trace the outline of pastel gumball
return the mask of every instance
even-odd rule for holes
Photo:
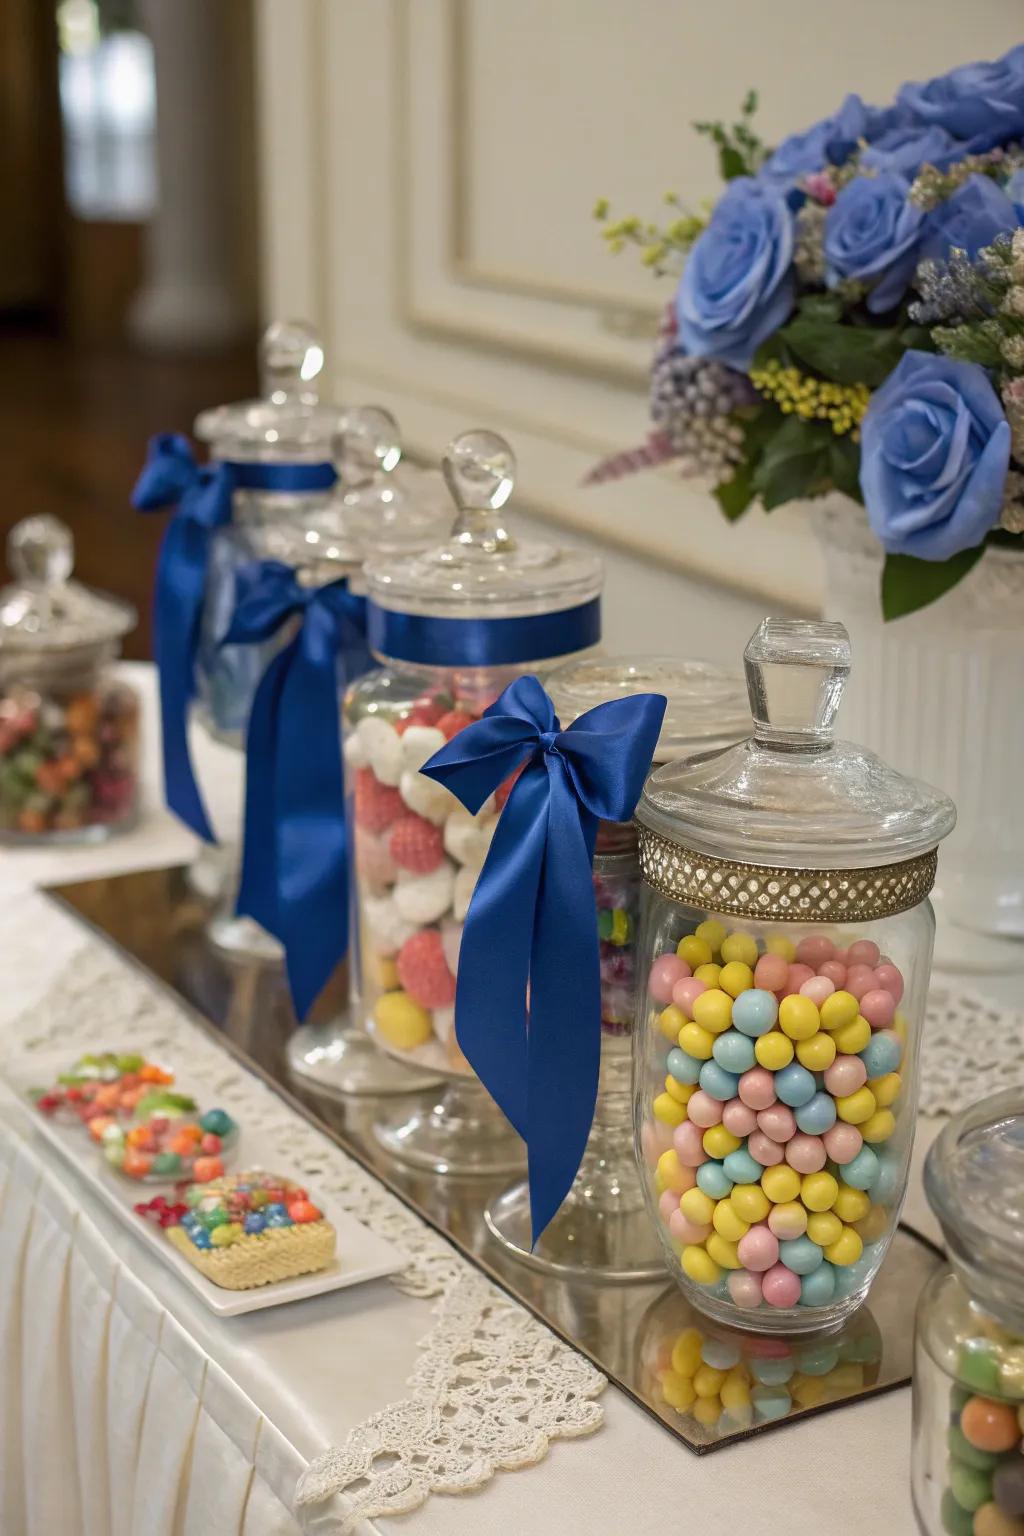
[[[878,987],[890,992],[897,1004],[902,1000],[904,989],[904,983],[902,974],[896,966],[890,962],[883,962],[875,968],[875,979]]]
[[[704,1242],[710,1234],[712,1229],[709,1224],[697,1224],[688,1219],[677,1206],[668,1219],[669,1232],[675,1240],[685,1245],[700,1244]]]
[[[446,742],[445,734],[434,726],[409,725],[400,738],[402,761],[405,769],[418,772],[423,766]]]
[[[745,1310],[753,1310],[761,1304],[762,1298],[761,1280],[758,1275],[744,1270],[735,1270],[728,1275],[727,1286],[731,1298],[735,1305]]]
[[[799,992],[801,986],[815,975],[815,971],[809,966],[800,962],[794,962],[790,967],[784,991],[786,995],[792,995]]]
[[[688,1119],[696,1126],[706,1129],[722,1123],[723,1103],[713,1098],[702,1089],[698,1088],[688,1101],[686,1108]]]
[[[874,1029],[884,1029],[890,1026],[895,1015],[896,999],[890,991],[879,986],[864,994],[860,1001],[860,1013]]]
[[[789,974],[789,963],[783,956],[775,954],[764,954],[758,959],[754,972],[755,987],[775,993],[786,987]]]
[[[399,882],[394,888],[392,898],[400,916],[408,922],[420,926],[435,923],[447,914],[453,903],[455,870],[448,860],[427,875],[417,875]]]
[[[483,866],[497,822],[497,817],[473,816],[460,806],[449,814],[444,825],[444,846],[447,853],[459,864],[479,871]]]
[[[703,980],[690,976],[686,976],[676,981],[672,990],[672,1001],[683,1013],[687,1019],[693,1021],[693,1006],[695,999],[708,989],[706,984]]]
[[[402,774],[399,786],[399,790],[406,807],[438,827],[443,824],[456,803],[450,791],[445,787],[418,771],[406,769]]]
[[[880,959],[880,951],[877,944],[869,940],[859,940],[850,945],[847,952],[848,962],[851,966],[859,964],[872,968],[878,964]]]
[[[867,1070],[859,1056],[840,1054],[826,1070],[824,1076],[824,1084],[829,1093],[838,1097],[846,1097],[855,1092],[867,1082]]]
[[[831,959],[835,953],[835,946],[833,941],[822,935],[811,935],[801,940],[797,946],[796,956],[797,962],[808,965],[816,970],[825,962]]]
[[[797,1128],[792,1109],[781,1103],[777,1103],[757,1113],[757,1125],[759,1130],[773,1141],[781,1144],[786,1142],[796,1134]]]
[[[821,1137],[798,1132],[785,1146],[785,1158],[791,1167],[801,1174],[816,1172],[824,1167],[826,1160],[826,1149]]]
[[[760,1223],[751,1227],[739,1241],[737,1248],[737,1255],[741,1263],[746,1269],[762,1274],[777,1263],[779,1255],[779,1241],[766,1224]]]
[[[679,1208],[679,1195],[671,1190],[667,1189],[661,1193],[658,1203],[659,1213],[664,1222],[668,1223],[673,1213],[678,1212]]]
[[[789,1308],[798,1304],[801,1293],[800,1277],[780,1263],[770,1268],[762,1277],[762,1296],[766,1303],[777,1308]]]
[[[756,1111],[765,1109],[776,1102],[776,1096],[773,1073],[762,1067],[756,1067],[742,1074],[739,1081],[738,1096],[745,1104]]]
[[[680,1162],[685,1166],[696,1168],[708,1159],[703,1146],[703,1129],[694,1122],[687,1120],[675,1128],[673,1135],[673,1144]]]
[[[472,868],[465,867],[458,870],[454,880],[452,899],[452,914],[456,921],[461,922],[465,920],[478,877],[479,872]]]
[[[837,959],[832,959],[824,962],[819,968],[818,975],[833,982],[834,989],[844,988],[848,969],[845,963]]]
[[[844,990],[850,993],[859,1002],[867,992],[875,989],[876,985],[875,973],[873,968],[864,964],[851,964],[848,970]]]
[[[652,999],[662,1006],[668,1006],[673,1000],[673,988],[676,982],[690,976],[690,967],[673,952],[657,957],[652,964],[648,978],[648,992]]]
[[[800,988],[800,995],[807,997],[820,1008],[825,999],[836,990],[835,984],[825,976],[816,975],[804,982]]]
[[[662,1122],[645,1122],[641,1128],[640,1137],[641,1150],[644,1163],[649,1167],[655,1167],[663,1149],[659,1146],[655,1128],[662,1129]]]
[[[731,1133],[741,1138],[748,1136],[757,1128],[758,1121],[756,1112],[737,1096],[724,1106],[722,1113],[722,1123]]]
[[[851,1162],[859,1153],[863,1144],[863,1139],[860,1131],[856,1126],[839,1121],[832,1128],[825,1132],[821,1138],[828,1158],[841,1167]]]
[[[416,931],[417,925],[402,916],[393,896],[376,897],[366,893],[362,902],[363,915],[372,946],[378,955],[385,958],[396,955],[405,943]]]
[[[772,1167],[782,1162],[784,1156],[783,1147],[759,1130],[750,1135],[747,1144],[747,1152],[763,1167]]]
[[[790,1241],[800,1236],[807,1230],[808,1220],[808,1213],[805,1207],[797,1200],[774,1205],[768,1215],[767,1221],[770,1231],[781,1241]]]
[[[383,784],[394,787],[399,785],[404,766],[401,739],[391,724],[377,715],[366,716],[358,723],[356,730],[369,765],[377,779]]]

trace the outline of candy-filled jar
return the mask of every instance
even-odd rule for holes
[[[521,1180],[493,1201],[485,1216],[490,1231],[517,1259],[553,1273],[585,1273],[610,1281],[644,1281],[663,1274],[662,1250],[648,1219],[633,1149],[631,1066],[640,875],[635,825],[603,822],[598,827],[593,870],[601,972],[601,1065],[593,1124],[576,1179],[556,1217],[532,1245],[528,1183]],[[545,681],[563,729],[588,710],[611,699],[644,693],[664,695],[667,705],[654,764],[725,747],[745,735],[750,726],[743,678],[703,662],[653,656],[625,658],[590,657],[562,666]]]
[[[449,1084],[430,1109],[398,1114],[377,1124],[378,1139],[394,1154],[420,1166],[452,1172],[492,1172],[522,1166],[522,1146],[480,1085],[459,1049],[453,1030],[459,948],[466,911],[510,785],[503,785],[474,817],[444,788],[418,771],[444,743],[481,715],[516,675],[548,670],[559,660],[592,647],[599,639],[600,562],[588,555],[514,538],[500,514],[513,488],[514,460],[508,444],[490,432],[471,432],[456,439],[448,449],[443,470],[459,511],[449,540],[420,556],[370,562],[366,569],[370,644],[383,665],[350,689],[345,706],[346,787],[351,807],[359,942],[351,949],[361,968],[362,1009],[369,1031],[384,1053],[438,1072]]]
[[[948,1123],[928,1152],[924,1178],[927,1197],[942,1226],[951,1267],[941,1270],[924,1290],[918,1306],[913,1387],[912,1493],[917,1520],[924,1536],[1021,1536],[1024,1531],[1024,1202],[1024,1093],[1009,1089],[980,1102]]]
[[[723,753],[665,766],[651,774],[637,810],[643,888],[634,1073],[635,1126],[648,1203],[670,1270],[695,1306],[714,1317],[756,1330],[793,1332],[835,1325],[863,1301],[887,1250],[904,1198],[916,1109],[918,1053],[930,971],[934,918],[927,898],[935,877],[937,845],[956,821],[952,803],[936,789],[903,777],[866,751],[834,738],[833,726],[850,660],[849,639],[841,625],[766,619],[744,651],[754,734]]]
[[[137,615],[129,605],[71,580],[74,556],[71,532],[55,518],[43,514],[20,521],[8,536],[7,555],[13,583],[0,590],[0,842],[97,842],[134,824],[138,799],[139,705],[134,691],[109,671],[123,635],[134,627]]]

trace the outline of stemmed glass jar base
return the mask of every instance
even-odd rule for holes
[[[442,1081],[437,1075],[400,1062],[380,1051],[366,1032],[345,1013],[325,1023],[304,1024],[294,1032],[287,1043],[286,1056],[291,1077],[305,1087],[328,1097],[342,1098],[354,1095],[393,1095],[429,1089]]]
[[[424,1170],[457,1176],[487,1176],[521,1171],[525,1165],[525,1146],[475,1077],[450,1078],[442,1092],[427,1105],[408,1110],[403,1107],[377,1121],[373,1132],[383,1148],[398,1160]]]
[[[665,1273],[664,1260],[640,1194],[622,1207],[604,1205],[587,1197],[585,1189],[571,1191],[557,1214],[531,1250],[530,1207],[528,1185],[524,1180],[509,1189],[489,1205],[484,1217],[491,1236],[512,1256],[535,1270],[554,1275],[587,1279],[604,1283],[637,1283],[663,1280]]]

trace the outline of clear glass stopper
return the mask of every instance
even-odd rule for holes
[[[498,434],[484,430],[473,430],[461,434],[450,443],[442,462],[444,477],[459,512],[451,535],[463,544],[477,547],[491,553],[514,548],[514,542],[496,515],[509,499],[515,484],[515,457],[510,445]]]
[[[366,406],[347,410],[343,413],[336,442],[336,455],[343,486],[349,488],[369,484],[379,473],[388,474],[396,468],[402,456],[400,433],[394,417],[381,406]]]
[[[259,343],[259,365],[262,395],[276,404],[284,404],[297,399],[310,404],[318,401],[318,391],[315,381],[324,367],[324,353],[318,333],[311,325],[302,321],[274,321],[264,332]]]
[[[743,651],[745,674],[756,739],[778,745],[809,748],[829,743],[851,660],[850,636],[843,625],[835,622],[765,618]]]
[[[38,514],[19,521],[12,529],[7,540],[7,559],[12,575],[29,585],[50,588],[63,585],[70,577],[74,564],[74,544],[71,530],[60,520],[50,514]]]

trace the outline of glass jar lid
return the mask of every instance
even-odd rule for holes
[[[850,639],[842,624],[766,618],[745,648],[744,659],[753,734],[738,745],[699,759],[666,764],[651,774],[636,814],[640,824],[668,841],[698,853],[784,869],[874,869],[931,852],[955,824],[955,807],[946,795],[924,783],[904,776],[867,750],[834,737],[834,723],[850,664]]]
[[[329,508],[337,534],[343,534],[365,559],[422,552],[445,538],[451,526],[451,504],[440,475],[403,462],[400,431],[394,417],[380,406],[364,406],[343,411],[334,449],[341,482]]]
[[[369,595],[379,607],[394,612],[440,618],[504,618],[550,614],[582,605],[598,597],[603,583],[603,567],[597,556],[534,540],[517,540],[506,527],[502,510],[513,493],[516,461],[508,442],[493,432],[477,430],[463,433],[450,444],[443,461],[443,474],[458,512],[448,540],[418,555],[370,561],[366,570]]]
[[[339,428],[341,414],[337,408],[320,403],[317,380],[324,366],[324,352],[317,332],[303,321],[272,322],[261,338],[259,349],[261,397],[203,410],[196,418],[194,430],[200,440],[209,443],[213,458],[247,462],[316,462],[332,460],[332,441]]]
[[[703,661],[657,656],[591,657],[568,663],[550,675],[545,682],[563,729],[587,710],[612,699],[650,692],[664,695],[668,701],[654,762],[659,763],[723,748],[747,735],[750,719],[743,677]]]
[[[45,514],[29,517],[15,524],[7,538],[7,562],[14,581],[0,590],[0,652],[7,656],[17,653],[49,653],[104,646],[130,631],[138,621],[134,607],[106,593],[83,586],[70,578],[74,563],[74,544],[70,529],[57,518]]]

